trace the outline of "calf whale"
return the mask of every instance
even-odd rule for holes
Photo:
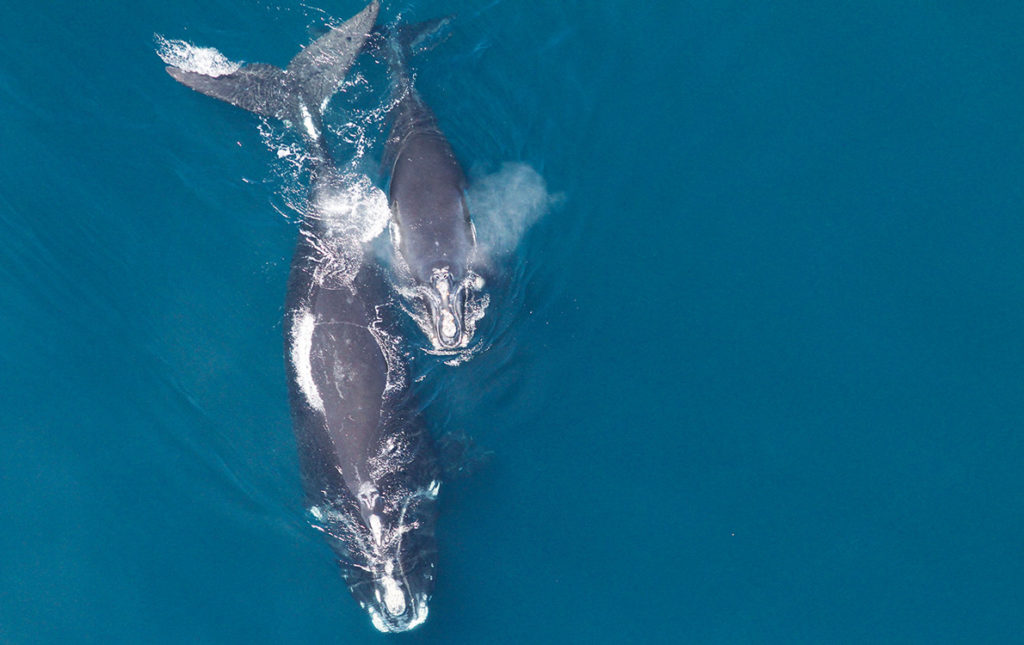
[[[447,19],[388,31],[382,46],[391,71],[392,123],[384,154],[385,164],[390,172],[388,192],[392,216],[392,240],[413,287],[402,290],[419,304],[419,315],[414,316],[436,349],[443,351],[466,347],[472,339],[477,311],[470,311],[470,298],[478,297],[477,310],[486,306],[486,300],[478,295],[484,280],[472,269],[477,255],[476,236],[465,198],[466,180],[463,170],[433,112],[416,90],[407,62],[417,41],[429,36],[445,23]]]
[[[308,212],[304,215],[290,274],[286,299],[285,344],[290,403],[306,494],[314,521],[336,552],[351,593],[366,610],[377,630],[397,632],[409,630],[426,620],[435,574],[437,549],[434,535],[440,479],[435,446],[416,412],[404,367],[393,336],[387,286],[380,268],[368,259],[363,240],[342,220],[352,213],[352,177],[336,168],[323,135],[322,113],[373,29],[379,3],[373,2],[357,15],[309,45],[284,69],[262,64],[249,64],[230,74],[214,77],[168,66],[169,75],[193,89],[264,116],[282,119],[301,133],[313,165]]]

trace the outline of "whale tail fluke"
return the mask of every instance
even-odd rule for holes
[[[451,37],[451,31],[448,27],[454,19],[454,14],[443,17],[409,25],[380,27],[375,31],[376,38],[372,42],[395,74],[394,85],[404,87],[411,83],[411,77],[408,70],[408,60],[413,56],[430,50]]]
[[[320,137],[319,129],[305,123],[311,118],[318,127],[321,115],[331,97],[339,88],[346,74],[371,33],[379,10],[379,0],[374,0],[358,14],[319,38],[296,55],[284,70],[272,65],[258,63],[246,65],[229,74],[213,76],[170,66],[165,69],[177,81],[197,91],[260,115],[290,121],[296,126],[304,125],[304,134],[313,139]]]
[[[343,82],[349,69],[373,31],[379,9],[379,0],[373,0],[360,13],[316,40],[296,55],[288,65],[287,72],[301,85],[309,100],[321,111],[326,108],[326,104]]]
[[[376,50],[378,56],[382,57],[391,71],[391,90],[393,99],[416,95],[413,88],[413,76],[409,68],[409,59],[413,56],[430,50],[446,40],[451,34],[451,30],[447,28],[454,19],[454,14],[443,17],[409,25],[393,26],[384,26],[377,29],[371,44]]]
[[[444,17],[400,27],[396,30],[396,37],[405,55],[413,55],[429,51],[446,40],[451,36],[451,30],[448,28],[454,19],[454,15],[449,15]]]
[[[167,66],[166,70],[174,79],[187,86],[206,95],[222,100],[262,116],[284,119],[288,118],[287,83],[285,71],[272,65],[255,63],[248,65],[230,74],[219,76],[212,76],[185,70],[172,66]]]

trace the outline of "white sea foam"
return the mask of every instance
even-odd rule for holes
[[[467,193],[470,211],[476,228],[478,244],[485,258],[510,255],[528,229],[564,197],[560,194],[551,195],[542,176],[530,166],[522,163],[507,162],[495,173],[481,177],[473,181]]]
[[[371,241],[383,232],[387,226],[390,218],[390,211],[386,194],[365,175],[356,173],[342,175],[334,187],[318,198],[316,206],[318,216],[322,219],[327,237],[342,237],[365,244]]]
[[[207,47],[200,47],[182,40],[168,39],[159,34],[153,34],[157,47],[156,52],[166,64],[187,71],[217,77],[235,72],[241,67],[242,63],[229,60],[217,48]]]
[[[357,173],[340,173],[324,179],[314,188],[305,217],[319,222],[315,229],[306,232],[308,241],[316,250],[320,260],[315,270],[314,279],[319,285],[336,288],[350,284],[364,262],[368,243],[385,231],[390,215],[386,197],[380,189],[374,186],[367,176]]]

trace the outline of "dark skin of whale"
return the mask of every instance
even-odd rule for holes
[[[399,100],[392,112],[392,125],[385,149],[385,162],[390,166],[389,197],[398,249],[430,313],[434,343],[444,349],[468,345],[470,332],[464,325],[465,302],[476,276],[470,273],[476,250],[475,234],[465,200],[466,176],[434,114],[415,89],[406,65],[409,49],[406,42],[412,34],[401,30],[384,47],[392,72],[392,94]]]
[[[376,625],[390,631],[404,631],[425,618],[425,602],[433,590],[436,547],[433,527],[436,521],[436,485],[439,475],[434,445],[415,409],[403,376],[398,387],[388,392],[389,375],[387,330],[396,325],[384,275],[375,263],[363,262],[350,283],[325,277],[322,269],[333,261],[321,242],[329,237],[313,220],[307,219],[293,258],[286,301],[286,351],[290,401],[306,492],[312,506],[320,508],[319,525],[341,557],[343,573],[356,599],[370,611]],[[310,379],[316,394],[313,398],[303,388],[302,379]],[[393,602],[381,602],[377,592],[387,600],[389,589]],[[374,515],[381,529],[373,533]]]
[[[457,283],[463,280],[475,246],[469,213],[465,201],[466,178],[449,142],[440,129],[433,112],[412,89],[396,108],[394,123],[388,140],[386,156],[393,159],[389,189],[389,198],[393,213],[401,229],[401,249],[415,280],[428,283],[433,270],[449,266]]]
[[[386,282],[377,265],[368,258],[361,241],[346,233],[344,222],[331,221],[348,197],[348,180],[335,167],[324,138],[321,112],[371,33],[379,7],[374,1],[364,11],[303,49],[284,70],[265,64],[246,65],[232,74],[214,77],[172,67],[166,70],[176,80],[196,90],[261,115],[285,120],[303,136],[313,162],[309,203],[292,263],[286,299],[286,365],[293,422],[305,488],[316,527],[325,533],[339,558],[349,588],[380,631],[406,631],[426,619],[428,599],[433,590],[436,549],[434,534],[439,476],[435,447],[419,416],[389,331],[395,328]]]

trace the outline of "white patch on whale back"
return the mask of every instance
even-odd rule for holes
[[[235,72],[243,65],[228,59],[216,49],[211,47],[199,47],[182,40],[169,40],[158,34],[154,34],[154,38],[157,45],[156,53],[166,64],[187,71],[217,77]]]
[[[302,310],[297,313],[291,332],[291,360],[296,373],[297,382],[310,407],[322,413],[324,412],[324,403],[313,379],[311,362],[312,338],[316,322],[315,316],[309,310]]]
[[[379,313],[377,317],[369,326],[369,330],[377,342],[385,359],[387,368],[385,386],[383,397],[385,398],[404,389],[407,383],[407,374],[401,354],[401,339],[398,335],[391,333],[381,324],[382,318]]]
[[[305,103],[300,101],[300,109],[302,116],[303,126],[311,139],[318,139],[320,135],[313,122],[312,116]]]
[[[369,518],[370,527],[374,542],[380,546],[382,539],[382,526],[380,516],[376,514],[372,514]]]

